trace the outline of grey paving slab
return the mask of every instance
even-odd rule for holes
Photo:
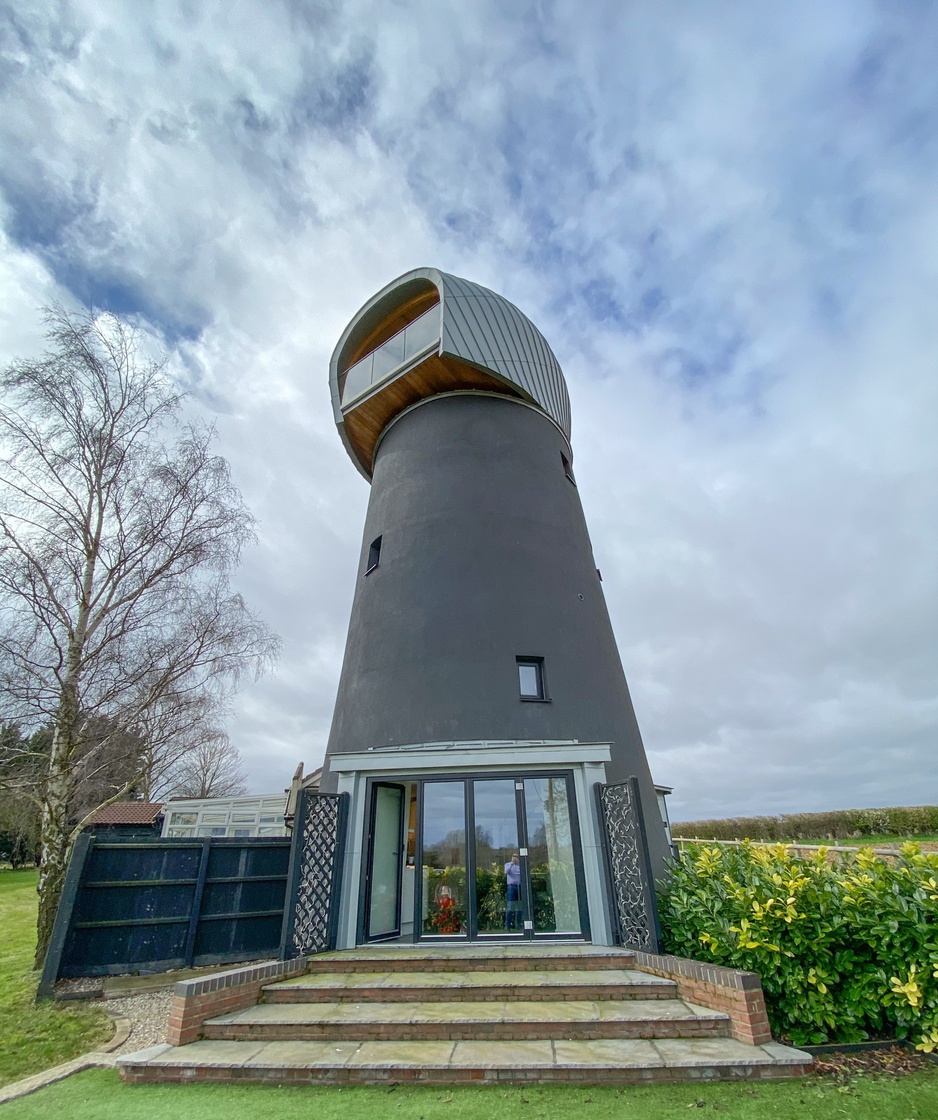
[[[514,943],[500,945],[466,944],[434,947],[389,945],[335,951],[316,955],[311,959],[311,963],[354,961],[432,960],[444,959],[449,960],[462,956],[475,960],[488,958],[501,959],[522,955],[527,958],[568,956],[584,958],[618,956],[629,959],[634,955],[629,951],[610,946],[594,946],[576,942],[539,943],[535,945]]]
[[[372,1002],[318,1003],[283,1003],[261,1004],[209,1020],[212,1026],[320,1023],[462,1023],[477,1022],[570,1023],[599,1022],[603,1023],[703,1018],[728,1021],[725,1014],[671,999],[635,1000],[499,1000],[419,1001],[391,1003]]]
[[[729,1065],[771,1065],[775,1060],[761,1047],[756,1047],[728,1038],[701,1039],[654,1039],[653,1043],[668,1067],[676,1068],[706,1065],[712,1066]]]
[[[116,1062],[119,1067],[123,1065],[147,1062],[160,1056],[166,1052],[174,1049],[169,1043],[161,1043],[133,1052],[116,1057]]]
[[[493,1041],[467,1040],[457,1042],[451,1058],[451,1065],[464,1068],[509,1069],[522,1069],[552,1067],[554,1063],[553,1048],[550,1041]]]
[[[810,1053],[795,1048],[772,1042],[760,1047],[776,1062],[784,1064],[812,1064],[815,1058]]]
[[[730,1020],[730,1015],[689,1001],[682,1001],[688,1010],[690,1014],[705,1017],[711,1018],[715,1017]]]
[[[374,987],[403,988],[513,987],[517,988],[591,986],[619,987],[627,985],[677,988],[676,982],[634,970],[612,969],[594,971],[572,970],[532,970],[506,971],[390,972],[386,971],[343,973],[312,973],[267,985],[264,991],[273,992],[282,989],[353,989]]]
[[[347,1005],[326,1003],[320,1004],[288,1004],[261,1004],[214,1018],[208,1021],[211,1025],[237,1025],[283,1023],[302,1023],[314,1021],[333,1021],[338,1018],[343,1008],[355,1008],[359,1006],[354,1004]]]
[[[410,1004],[381,1006],[397,1006],[411,1009],[411,1016],[404,1021],[416,1023],[446,1023],[496,1022],[512,1018],[504,1001],[474,1001],[470,1002],[417,1002]]]
[[[362,1066],[385,1068],[445,1068],[449,1066],[456,1043],[449,1041],[407,1042],[382,1041],[363,1043],[352,1057],[348,1065],[357,1067]]]
[[[649,1069],[664,1067],[664,1060],[649,1040],[602,1039],[589,1041],[559,1040],[554,1042],[555,1064],[561,1067],[586,1068],[611,1068]]]
[[[305,1068],[313,1066],[341,1067],[347,1064],[360,1046],[358,1042],[282,1041],[265,1043],[258,1051],[242,1063],[243,1068]]]
[[[172,1047],[147,1061],[149,1066],[176,1066],[223,1067],[238,1068],[257,1053],[264,1044],[244,1041],[206,1040],[179,1047]]]
[[[601,1022],[607,1022],[631,1020],[670,1020],[699,1018],[729,1020],[729,1016],[709,1009],[690,1005],[677,999],[655,1000],[643,1000],[638,999],[626,1001],[603,1001],[597,1003],[597,1019]]]
[[[395,974],[385,970],[373,972],[338,973],[305,973],[295,977],[265,985],[264,991],[273,991],[290,988],[312,988],[316,989],[329,988],[359,988],[391,983],[417,973]],[[435,977],[440,977],[439,973],[429,973]],[[449,976],[455,975],[449,972]]]

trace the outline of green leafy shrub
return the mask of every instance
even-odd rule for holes
[[[913,1039],[920,1050],[938,1050],[938,853],[922,853],[917,845],[905,844],[896,860],[884,860],[867,848],[846,859],[830,862],[822,848],[812,859],[795,857],[784,845],[745,844],[729,847],[689,844],[675,865],[660,898],[664,946],[669,953],[759,973],[773,1032],[801,1044],[860,1041],[874,1034]]]

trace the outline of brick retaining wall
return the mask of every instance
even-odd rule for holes
[[[644,972],[674,980],[677,984],[680,998],[714,1010],[722,1011],[730,1016],[732,1037],[747,1044],[761,1045],[772,1041],[760,978],[755,974],[673,956],[654,954],[635,951],[635,967]]]
[[[204,978],[179,981],[175,986],[170,1012],[167,1042],[176,1047],[197,1041],[202,1035],[202,1024],[208,1019],[234,1012],[258,1004],[261,990],[265,985],[304,973],[307,969],[307,957],[299,957],[289,961],[275,961],[233,969]]]

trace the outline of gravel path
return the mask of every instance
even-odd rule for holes
[[[172,988],[129,997],[95,1001],[94,1005],[106,1011],[116,1013],[129,1019],[131,1023],[131,1032],[127,1040],[112,1053],[119,1055],[133,1052],[165,1041],[172,994]]]

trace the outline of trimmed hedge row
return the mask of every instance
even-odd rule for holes
[[[767,842],[809,840],[817,838],[849,840],[878,835],[894,835],[905,836],[938,834],[938,806],[919,806],[845,810],[814,813],[805,813],[776,816],[742,817],[674,823],[672,827],[673,835],[690,839],[735,840],[749,839]]]
[[[938,853],[922,853],[916,844],[905,844],[895,859],[880,859],[869,849],[830,863],[823,849],[811,858],[795,857],[785,845],[721,847],[690,843],[675,864],[659,899],[664,946],[672,954],[759,973],[773,1032],[798,1044],[861,1041],[871,1036],[909,1038],[925,1053],[938,1049]]]

